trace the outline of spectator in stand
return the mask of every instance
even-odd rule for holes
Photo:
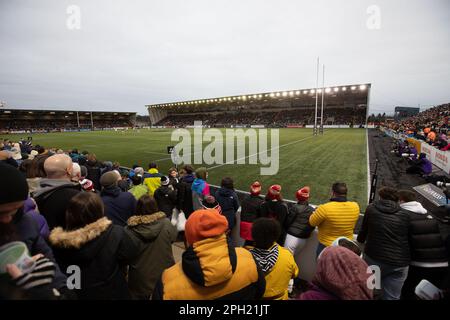
[[[319,206],[309,218],[309,222],[312,227],[318,227],[318,237],[319,243],[316,254],[319,255],[324,248],[331,245],[335,239],[342,236],[353,240],[353,232],[360,213],[359,205],[355,202],[348,201],[347,196],[348,191],[345,183],[337,182],[332,185],[332,197],[328,203]]]
[[[143,185],[143,179],[141,174],[134,174],[132,178],[131,179],[133,184],[132,188],[127,192],[129,192],[138,200],[144,195],[148,194],[148,190],[147,186]]]
[[[16,168],[18,168],[18,164],[16,160],[13,159],[12,155],[13,154],[9,151],[2,150],[4,151],[0,151],[0,163],[5,163],[12,166]]]
[[[18,169],[25,177],[27,176],[27,172],[30,170],[33,161],[28,159],[24,159],[20,164]]]
[[[314,229],[309,223],[309,219],[315,209],[309,205],[308,201],[310,196],[310,188],[307,185],[296,192],[297,203],[291,206],[289,210],[290,210],[288,217],[288,226],[286,240],[283,246],[290,251],[294,256],[300,252],[304,247],[307,241]]]
[[[221,188],[217,190],[216,195],[216,199],[221,207],[222,213],[227,219],[228,223],[229,230],[231,231],[234,227],[236,223],[236,213],[239,208],[239,202],[238,197],[234,190],[234,183],[232,178],[226,177],[221,180]]]
[[[169,181],[170,185],[171,185],[175,188],[179,181],[178,176],[178,171],[177,169],[172,167],[171,169],[170,167],[168,174],[169,172],[168,178],[169,176]]]
[[[129,217],[134,214],[136,207],[136,200],[133,195],[127,192],[122,192],[117,184],[120,178],[116,171],[109,171],[101,176],[100,181],[102,186],[101,197],[105,207],[105,215],[116,225],[125,226]]]
[[[260,210],[261,206],[264,201],[260,196],[261,190],[261,186],[260,182],[256,181],[250,186],[250,193],[242,202],[241,206],[240,227],[240,237],[245,240],[245,246],[253,245],[253,239],[251,234],[252,230],[252,225],[255,220],[261,216]]]
[[[436,138],[436,132],[433,130],[432,130],[428,133],[427,138],[427,140],[428,144],[432,145],[435,142]]]
[[[194,173],[193,175],[194,169],[191,165],[185,165],[181,171],[180,169],[180,181],[177,185],[177,189],[178,209],[184,212],[186,220],[193,211],[192,184],[195,178]]]
[[[89,154],[87,158],[86,167],[88,172],[87,177],[87,179],[91,180],[93,182],[95,191],[96,190],[101,190],[101,186],[100,182],[101,172],[100,165],[97,159],[95,154]]]
[[[406,173],[413,174],[427,175],[431,174],[432,170],[432,163],[426,158],[426,154],[425,153],[421,153],[418,160],[411,163],[413,163],[410,167],[406,169]]]
[[[202,201],[202,209],[213,209],[220,213],[219,214],[223,215],[222,209],[220,205],[214,196],[210,195],[207,195]],[[231,230],[228,230],[227,235],[228,233]]]
[[[317,262],[316,272],[312,281],[312,288],[300,295],[299,300],[371,300],[373,297],[373,292],[368,288],[367,281],[370,275],[367,271],[368,267],[367,263],[352,251],[344,247],[338,246],[332,246],[324,249]]]
[[[148,173],[144,175],[144,184],[148,187],[150,196],[153,196],[156,189],[158,189],[161,185],[161,178],[163,175],[158,172],[157,165],[156,163],[150,163]]]
[[[175,264],[171,245],[176,239],[177,235],[177,231],[167,218],[164,212],[159,211],[155,200],[146,193],[138,201],[135,215],[129,218],[124,231],[139,244],[140,250],[139,256],[130,262],[128,276],[128,285],[131,295],[135,299],[149,300],[153,292],[156,283],[163,271]]]
[[[131,298],[123,271],[121,266],[128,263],[139,255],[139,247],[133,241],[123,228],[115,225],[104,215],[104,207],[101,199],[97,194],[90,192],[82,192],[73,197],[69,202],[66,214],[67,228],[58,227],[52,230],[49,239],[54,251],[57,262],[63,270],[67,270],[67,266],[76,265],[80,267],[81,282],[80,289],[74,289],[79,299],[106,299],[111,300]]]
[[[81,168],[79,164],[77,163],[73,163],[72,174],[71,181],[75,183],[79,183],[81,179]]]
[[[202,208],[202,201],[205,197],[206,196],[210,194],[210,190],[209,185],[206,181],[208,176],[207,169],[203,167],[196,169],[195,174],[196,178],[194,180],[191,186],[192,192],[192,197],[193,209],[194,211]]]
[[[185,227],[185,234],[189,247],[182,256],[182,260],[163,272],[155,288],[152,299],[157,300],[210,300],[214,299],[243,300],[252,300],[259,299],[263,296],[265,289],[264,275],[257,265],[251,253],[243,248],[235,248],[229,245],[225,233],[228,227],[226,218],[214,210],[197,210],[190,215]]]
[[[82,188],[82,190],[89,192],[95,192],[94,185],[92,181],[88,179],[87,178],[88,173],[87,168],[86,166],[82,165],[80,167],[80,180],[79,182]]]
[[[438,222],[417,200],[416,193],[409,190],[399,190],[398,192],[400,207],[408,213],[410,218],[409,239],[411,254],[411,260],[408,272],[408,276],[402,289],[402,299],[415,299],[415,288],[421,280],[426,279],[441,289],[448,271],[448,257],[443,238],[441,234]]]
[[[5,184],[0,184],[0,235],[5,243],[18,240],[25,243],[31,255],[34,256],[41,254],[46,258],[54,262],[53,253],[42,236],[39,227],[35,219],[29,212],[25,212],[24,207],[29,198],[28,193],[28,186],[25,179],[18,170],[11,166],[4,164],[0,164],[0,176],[9,183]],[[61,298],[69,298],[73,296],[67,288],[67,279],[61,272],[58,266],[55,265],[56,269],[54,278],[51,286],[61,293]],[[38,299],[43,297],[34,297]]]
[[[113,167],[113,163],[110,161],[104,161],[101,169],[101,172],[102,176],[103,174],[114,170]]]
[[[281,228],[277,220],[269,218],[259,218],[254,221],[252,228],[252,237],[254,240],[255,247],[250,250],[258,265],[265,275],[266,284],[266,288],[263,299],[274,300],[288,300],[288,286],[290,281],[298,276],[299,270],[292,254],[286,249],[277,244],[276,241],[279,237],[281,232]]]
[[[387,187],[382,187],[379,191],[379,200],[375,201],[367,207],[363,220],[362,226],[357,239],[359,243],[365,243],[364,254],[364,259],[370,266],[374,265],[379,267],[381,271],[381,288],[383,291],[382,299],[386,300],[396,300],[400,299],[402,288],[407,276],[409,266],[411,259],[409,239],[410,217],[408,213],[399,206],[397,193],[395,189]]]
[[[281,185],[272,185],[268,190],[265,200],[261,205],[260,211],[261,217],[272,218],[278,221],[281,227],[280,237],[276,242],[281,245],[285,243],[287,224],[288,208],[287,204],[283,201],[281,193]]]
[[[48,157],[44,163],[44,169],[47,174],[47,178],[40,179],[40,188],[33,193],[32,196],[36,201],[40,212],[45,218],[49,226],[50,230],[58,226],[65,227],[65,213],[69,200],[81,191],[80,185],[76,184],[71,181],[73,166],[72,159],[67,155],[63,154],[59,154]]]
[[[126,170],[120,170],[122,169],[116,170],[115,168],[115,171],[117,171],[121,177],[119,181],[118,180],[118,185],[121,190],[121,191],[126,192],[130,189],[130,182],[128,179],[129,172]]]
[[[32,163],[28,171],[27,172],[27,181],[29,188],[29,190],[31,194],[33,193],[40,188],[40,183],[41,179],[46,177],[46,173],[44,167],[45,160],[49,157],[46,155],[40,155],[33,158]]]
[[[47,240],[50,232],[49,229],[46,219],[39,212],[37,208],[37,205],[34,199],[30,197],[27,197],[29,198],[25,201],[23,209],[24,213],[29,215],[33,217],[33,218],[36,222],[39,228],[39,232],[42,237],[46,240]]]
[[[167,219],[171,219],[173,213],[173,209],[174,209],[177,203],[177,196],[176,191],[170,183],[169,177],[163,175],[160,179],[160,187],[157,188],[154,193],[154,199],[155,199],[159,209],[166,214]]]

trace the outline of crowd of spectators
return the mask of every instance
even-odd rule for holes
[[[382,125],[395,131],[417,139],[425,141],[429,144],[443,151],[447,151],[450,150],[450,137],[449,122],[448,124],[450,113],[450,103],[448,103],[428,109],[412,117],[403,120],[399,122],[387,123]]]
[[[245,126],[258,125],[263,125],[269,127],[305,126],[314,124],[314,116],[315,112],[314,108],[302,109],[291,109],[270,110],[266,111],[262,110],[255,111],[251,111],[247,109],[241,109],[229,111],[203,112],[189,113],[182,113],[170,114],[155,125],[166,126],[183,127],[194,124],[194,121],[202,121],[203,124],[213,127]],[[324,124],[329,125],[348,125],[358,127],[365,124],[365,120],[366,112],[365,108],[355,110],[352,108],[342,108],[326,107],[324,111]],[[320,118],[320,108],[318,111]]]
[[[55,120],[35,119],[33,120],[15,120],[11,121],[0,120],[0,133],[8,133],[14,131],[27,132],[31,133],[36,132],[57,132],[71,130],[92,130],[92,124],[90,120],[83,120],[79,123],[75,120]],[[98,129],[120,127],[134,127],[131,122],[123,120],[118,120],[102,121],[94,120],[94,128]]]
[[[344,182],[332,184],[330,201],[316,207],[309,204],[311,188],[307,186],[299,188],[295,195],[297,203],[286,202],[283,198],[281,185],[264,186],[256,180],[249,187],[250,193],[240,202],[231,177],[223,177],[220,188],[215,192],[209,187],[207,169],[185,165],[180,171],[172,167],[166,175],[160,172],[156,163],[150,163],[147,170],[137,164],[126,171],[116,162],[98,160],[95,155],[86,151],[55,149],[3,141],[0,153],[0,175],[5,182],[0,185],[0,251],[19,246],[26,247],[31,257],[31,268],[11,261],[4,266],[6,276],[0,277],[0,297],[6,299],[143,299],[166,300],[215,299],[328,300],[417,299],[414,290],[420,280],[427,279],[441,290],[435,299],[448,297],[448,275],[449,237],[441,234],[438,220],[417,201],[415,193],[409,190],[397,190],[385,187],[379,190],[379,198],[367,207],[357,241],[353,240],[355,229],[361,210],[357,203],[347,200],[348,190]],[[312,282],[306,283],[299,278],[299,269],[295,257],[299,258],[316,227],[318,231],[317,268]],[[171,246],[178,236],[184,237],[185,249],[180,262],[175,262]],[[240,208],[240,237],[246,241],[242,247],[235,247],[230,240],[232,230],[238,226],[236,218]],[[67,277],[74,266],[80,269],[79,285],[68,287]],[[375,276],[374,285],[369,281]]]

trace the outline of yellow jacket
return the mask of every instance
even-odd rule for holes
[[[294,278],[298,276],[299,270],[297,265],[292,254],[286,249],[278,245],[279,252],[277,261],[274,266],[269,273],[265,275],[266,285],[266,289],[264,294],[263,299],[282,300],[288,300],[288,289],[289,281]]]
[[[308,222],[313,226],[318,226],[318,239],[320,243],[326,246],[330,246],[335,239],[342,236],[351,239],[353,238],[353,232],[360,213],[359,205],[355,202],[345,201],[332,201],[318,207],[310,217]]]
[[[163,272],[160,280],[156,285],[152,300],[211,300],[215,299],[238,300],[259,300],[263,295],[265,288],[264,274],[259,270],[251,253],[243,248],[233,248],[229,246],[225,234],[214,238],[209,238],[196,242],[185,251],[180,262],[167,269]]]
[[[156,168],[152,168],[147,171],[149,172],[144,175],[144,183],[147,187],[149,190],[149,195],[153,197],[155,190],[161,186],[161,180],[162,174],[160,174]]]

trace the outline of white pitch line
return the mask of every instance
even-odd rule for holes
[[[258,155],[261,153],[266,152],[270,150],[270,151],[284,147],[303,141],[310,139],[314,137],[314,135],[295,141],[276,147],[272,148],[268,150],[261,151],[257,153],[244,157],[231,161],[226,162],[226,163],[215,166],[206,169],[209,171],[223,166],[225,165],[232,164],[240,160],[243,160],[253,156]]]
[[[369,154],[368,134],[368,128],[366,128],[366,145],[367,149],[366,153],[367,165],[367,184],[368,188],[367,192],[368,194],[367,203],[369,203],[370,195],[371,182],[370,171]]]

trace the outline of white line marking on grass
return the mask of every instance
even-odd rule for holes
[[[167,153],[156,152],[148,151],[143,151],[143,153],[153,154],[166,155]]]
[[[215,166],[206,169],[209,171],[223,166],[225,165],[232,164],[240,160],[243,160],[253,156],[258,155],[261,153],[266,152],[270,150],[270,151],[284,147],[303,141],[310,139],[316,136],[313,135],[305,138],[304,138],[276,147],[272,148],[268,150],[264,150],[254,154],[231,161],[233,162],[230,161],[226,162],[226,163]],[[332,130],[328,130],[326,131],[330,131]]]
[[[368,196],[367,199],[367,203],[369,203],[370,195],[371,182],[370,175],[370,169],[369,156],[369,152],[368,135],[368,128],[366,128],[366,145],[367,151],[366,151],[367,169],[367,184],[368,188],[367,192]]]

